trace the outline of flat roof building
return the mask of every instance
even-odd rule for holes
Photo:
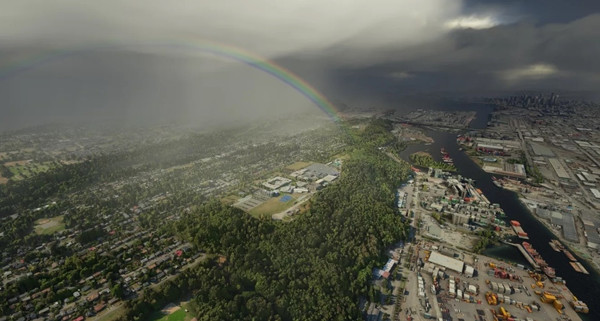
[[[559,160],[555,158],[549,158],[549,161],[556,173],[559,178],[563,178],[567,179],[570,178],[566,170]]]
[[[429,258],[429,262],[436,264],[459,273],[463,273],[464,262],[444,255],[433,250]]]

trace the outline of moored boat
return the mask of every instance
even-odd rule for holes
[[[577,260],[572,254],[572,253],[565,249],[563,249],[563,252],[571,261],[576,262]]]
[[[555,269],[549,266],[547,266],[543,268],[544,273],[551,279],[555,278],[556,276]]]
[[[549,242],[549,244],[554,251],[559,252],[561,251],[559,247],[558,247],[556,243],[557,241],[558,240],[553,240]]]

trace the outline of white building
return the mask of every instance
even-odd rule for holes
[[[464,262],[444,255],[438,252],[433,251],[429,258],[429,262],[436,264],[459,273],[462,273],[464,268]]]

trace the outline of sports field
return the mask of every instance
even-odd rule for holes
[[[184,321],[186,316],[186,314],[185,310],[180,308],[173,313],[168,315],[166,315],[155,321]]]
[[[288,194],[284,194],[279,197],[274,197],[263,203],[255,207],[248,212],[255,217],[269,217],[273,214],[281,212],[287,209],[293,205],[296,199]]]
[[[154,316],[149,319],[152,321],[189,321],[195,318],[185,311],[188,307],[186,302],[180,306],[176,306],[175,304],[171,303],[163,308],[161,311],[157,312]]]
[[[65,225],[63,221],[64,217],[62,216],[58,216],[51,218],[44,218],[40,219],[35,222],[35,230],[36,234],[41,235],[47,235],[52,234],[65,229]]]

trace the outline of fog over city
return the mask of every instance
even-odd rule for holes
[[[387,95],[407,95],[434,92],[476,92],[513,90],[566,90],[589,91],[600,86],[600,64],[596,59],[600,54],[600,5],[594,1],[567,2],[563,1],[399,1],[381,0],[364,2],[336,1],[179,1],[175,3],[149,1],[142,4],[111,0],[91,3],[76,1],[34,1],[4,2],[0,14],[0,96],[4,98],[1,125],[4,130],[48,122],[90,119],[118,119],[122,121],[191,120],[198,123],[216,123],[249,120],[266,115],[318,110],[313,103],[278,79],[238,61],[201,50],[197,46],[207,41],[236,48],[276,62],[305,79],[332,101],[359,105],[365,102],[388,104],[385,108],[394,108],[394,100],[383,99]]]

